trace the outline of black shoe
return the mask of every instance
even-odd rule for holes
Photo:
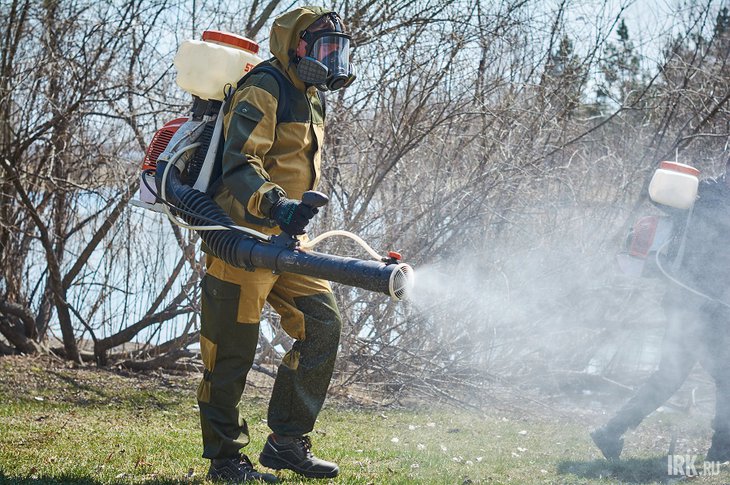
[[[207,479],[213,481],[223,481],[237,483],[251,482],[256,481],[270,483],[279,483],[278,479],[275,475],[267,473],[260,473],[255,470],[249,458],[242,454],[234,458],[212,459],[210,467],[207,475]]]
[[[314,456],[311,451],[311,442],[309,436],[297,437],[276,437],[272,434],[268,438],[259,458],[261,465],[278,470],[287,468],[308,478],[332,478],[338,475],[339,469],[336,464],[322,460]]]
[[[624,442],[623,438],[619,435],[610,431],[604,427],[597,429],[590,433],[591,438],[607,460],[618,460],[622,450]]]

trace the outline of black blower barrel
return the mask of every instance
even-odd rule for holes
[[[413,284],[413,270],[409,265],[401,263],[386,263],[325,254],[312,251],[302,251],[285,246],[262,241],[236,230],[222,230],[218,231],[197,231],[213,254],[235,267],[246,268],[266,268],[278,273],[285,272],[300,274],[319,278],[389,295],[395,300],[407,299]],[[186,212],[177,214],[189,224],[198,226],[209,225],[211,220],[223,225],[235,225],[234,221],[206,194],[181,183],[179,169],[173,165],[168,168],[166,191],[166,200]],[[161,193],[162,176],[168,162],[158,161],[156,172],[157,193]],[[194,217],[191,213],[202,217]]]

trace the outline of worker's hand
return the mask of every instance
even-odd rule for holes
[[[314,215],[318,213],[318,209],[310,206],[299,201],[282,197],[272,206],[271,213],[271,217],[279,226],[283,231],[294,236],[306,233],[305,228]]]

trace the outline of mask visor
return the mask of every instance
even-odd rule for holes
[[[313,44],[309,53],[309,56],[317,60],[326,66],[328,70],[330,78],[347,78],[351,72],[349,63],[350,51],[350,38],[345,34],[330,32],[316,39]]]

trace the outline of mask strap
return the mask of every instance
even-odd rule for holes
[[[328,33],[334,32],[344,34],[344,25],[339,15],[335,12],[330,12],[317,19],[312,25],[316,24],[323,19],[327,19],[335,27],[333,28],[326,27],[314,32],[308,31],[309,27],[301,33],[300,38],[309,44],[314,40],[312,37],[321,32]]]

